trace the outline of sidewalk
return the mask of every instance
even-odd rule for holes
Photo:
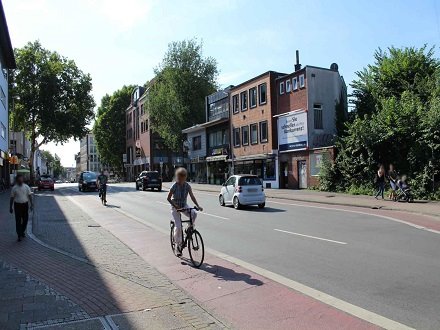
[[[226,327],[197,304],[185,293],[143,260],[129,248],[64,198],[55,198],[49,194],[40,194],[36,199],[38,215],[34,217],[34,227],[37,241],[28,238],[22,242],[16,242],[13,219],[8,213],[2,212],[0,216],[0,329],[162,329],[176,329],[199,328],[219,329]],[[0,197],[0,209],[7,210],[8,195],[3,193]],[[62,253],[42,245],[46,243],[68,253]]]
[[[394,202],[389,200],[377,200],[373,197],[367,196],[350,195],[341,193],[324,192],[309,190],[266,189],[265,190],[267,198],[274,198],[295,201],[317,203],[331,205],[338,205],[345,206],[387,210],[407,212],[437,217],[440,222],[440,202],[430,201],[417,201],[413,203]],[[222,186],[215,185],[201,184],[190,183],[194,190],[210,192],[218,194]],[[164,188],[168,189],[172,184],[167,182],[163,184]]]

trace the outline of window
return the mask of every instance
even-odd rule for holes
[[[250,127],[250,132],[251,144],[257,144],[258,142],[258,125],[256,124],[251,124]]]
[[[234,128],[233,133],[234,133],[233,136],[234,147],[239,147],[240,145],[240,128]]]
[[[317,129],[323,129],[323,118],[322,105],[320,104],[314,104],[314,128]]]
[[[299,78],[299,86],[300,88],[304,88],[305,86],[305,80],[304,75],[300,75]]]
[[[144,126],[144,130],[145,132],[148,131],[149,127],[149,123],[148,118],[146,121],[145,119]]]
[[[246,111],[247,109],[247,91],[245,91],[240,93],[241,105],[241,111]]]
[[[291,92],[291,80],[289,79],[290,80],[286,80],[285,85],[286,83],[286,92],[289,93]]]
[[[268,141],[268,122],[266,121],[262,121],[264,122],[260,122],[260,143],[263,143]]]
[[[1,86],[0,87],[0,99],[6,109],[6,96]]]
[[[0,125],[0,136],[4,139],[6,140],[6,128],[3,124],[2,122]]]
[[[310,154],[310,171],[312,176],[318,176],[321,169],[322,164],[324,159],[329,159],[329,155],[326,151],[325,153],[314,154]]]
[[[228,179],[226,183],[227,186],[235,186],[236,178],[234,177],[232,177]]]
[[[254,86],[254,88],[250,89],[249,93],[250,103],[250,108],[253,108],[257,106],[257,90]]]
[[[141,122],[141,133],[145,132],[144,131],[144,122]]]
[[[297,77],[294,77],[292,80],[292,90],[297,90],[298,88],[298,81]]]
[[[209,133],[209,147],[213,147],[220,146],[224,144],[225,144],[224,137],[224,132],[221,130],[216,131],[211,133]]]
[[[261,105],[266,103],[267,101],[267,87],[266,83],[264,83],[258,86],[259,92],[258,90],[259,98],[259,104]]]
[[[195,136],[197,137],[193,137],[192,142],[192,146],[193,148],[191,149],[196,150],[201,150],[202,146],[202,141],[201,136]]]
[[[280,95],[284,94],[285,92],[285,87],[284,82],[280,82],[280,88],[279,86],[280,90]]]
[[[233,113],[235,114],[239,112],[239,102],[238,95],[234,95],[232,98],[233,108]]]
[[[242,132],[242,143],[243,147],[245,145],[249,145],[249,126],[244,126],[241,128]]]
[[[141,116],[144,115],[144,104],[141,104]]]

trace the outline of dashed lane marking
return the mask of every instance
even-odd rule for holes
[[[285,233],[298,236],[309,238],[317,240],[325,241],[338,244],[345,245],[348,243],[344,242],[329,239],[313,236],[302,234],[294,232],[287,231],[279,229],[273,229],[276,231]]]

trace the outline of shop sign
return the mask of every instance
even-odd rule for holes
[[[278,131],[279,151],[282,152],[293,151],[307,148],[308,144],[307,119],[307,112],[303,111],[299,112],[295,112],[291,113],[278,117]]]
[[[227,148],[213,148],[211,152],[211,156],[223,155],[227,155],[228,153],[228,152]]]

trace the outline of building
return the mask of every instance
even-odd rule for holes
[[[80,175],[81,171],[81,152],[79,152],[74,156],[75,162],[75,181],[77,176],[78,177]]]
[[[9,140],[9,148],[12,155],[16,156],[18,163],[14,165],[12,165],[14,170],[25,169],[29,169],[29,161],[31,153],[31,142],[27,138],[24,131],[17,132],[11,131],[9,133],[10,142]]]
[[[244,173],[258,175],[263,181],[265,188],[279,188],[278,161],[278,145],[276,129],[276,119],[273,117],[276,112],[277,99],[276,86],[276,79],[286,74],[271,71],[268,71],[236,86],[230,89],[231,125],[231,140],[232,144],[231,169],[234,174]]]
[[[35,171],[35,177],[38,179],[41,175],[48,174],[48,163],[43,154],[41,150],[36,150],[34,156],[34,165],[33,167]]]
[[[4,180],[5,183],[9,182],[9,124],[9,101],[8,97],[9,93],[8,88],[8,70],[15,69],[16,65],[12,46],[2,2],[0,1],[0,76],[0,180]]]
[[[181,131],[185,135],[187,151],[187,159],[188,163],[187,165],[188,175],[191,182],[202,183],[207,183],[207,173],[206,156],[207,152],[206,135],[206,129],[201,125],[196,125]]]
[[[337,64],[333,63],[329,69],[311,66],[300,67],[298,53],[294,72],[290,74],[276,79],[277,93],[278,97],[277,108],[274,114],[277,124],[279,159],[280,187],[293,189],[304,188],[317,185],[320,167],[323,157],[334,157],[334,139],[336,132],[336,107],[342,103],[347,115],[347,89],[343,78],[339,73]]]
[[[95,142],[94,135],[93,133],[87,133],[85,137],[80,140],[80,152],[79,156],[80,166],[80,172],[85,171],[100,172],[103,167],[100,161]]]
[[[150,89],[155,80],[153,80],[146,88],[139,86],[135,88],[132,94],[131,102],[126,111],[126,151],[125,164],[127,177],[127,181],[134,181],[140,172],[147,170],[152,170],[160,172],[164,180],[171,180],[176,166],[183,165],[183,157],[172,151],[166,147],[161,137],[151,129],[150,121],[148,111],[148,97]]]

